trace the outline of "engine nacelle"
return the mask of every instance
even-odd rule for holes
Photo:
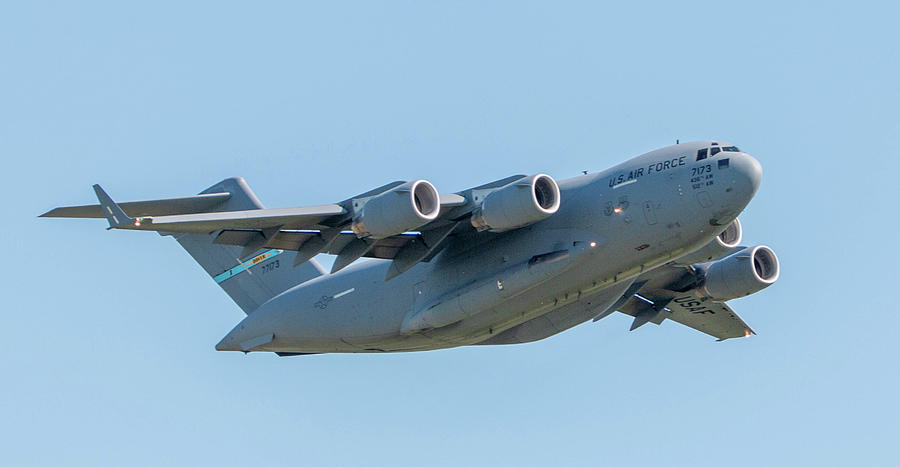
[[[359,238],[370,237],[376,239],[385,238],[405,232],[416,229],[436,219],[440,210],[440,197],[434,186],[426,180],[418,180],[402,184],[386,192],[364,201],[360,200],[354,200],[354,216],[351,228]]]
[[[544,174],[537,174],[517,181],[500,188],[487,194],[479,206],[473,213],[471,220],[472,225],[479,231],[488,230],[494,232],[500,232],[517,228],[528,225],[546,218],[558,211],[560,204],[560,193],[558,185],[552,177]]]
[[[737,218],[723,231],[705,246],[676,260],[676,264],[685,265],[690,265],[709,261],[715,258],[717,258],[730,252],[739,245],[742,240],[742,226]]]
[[[778,279],[780,272],[780,266],[776,255],[771,249],[765,246],[747,247],[734,254],[713,262],[701,264],[696,267],[704,272],[704,280],[699,289],[700,293],[716,301],[725,301],[745,296],[759,291],[769,286]]]

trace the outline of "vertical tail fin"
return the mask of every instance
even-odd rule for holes
[[[242,260],[246,255],[243,247],[218,244],[214,243],[216,234],[163,234],[173,236],[181,245],[204,269],[238,305],[247,315],[267,300],[296,285],[326,273],[314,259],[296,267],[292,267],[292,260],[287,258],[282,250],[263,249],[250,259]],[[228,178],[205,190],[201,194],[226,192],[232,194],[229,198],[210,211],[214,212],[259,209],[263,206],[242,178]]]

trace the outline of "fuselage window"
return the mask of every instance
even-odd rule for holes
[[[707,148],[703,148],[697,151],[696,161],[698,161],[703,160],[707,158],[707,153],[708,149]]]
[[[714,156],[720,152],[720,148],[718,147],[712,147],[710,150],[710,157]]]
[[[728,146],[722,148],[722,151],[733,152],[740,152],[739,148],[738,148],[735,146]]]

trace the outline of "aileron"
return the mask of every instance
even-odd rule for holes
[[[216,206],[226,201],[231,197],[231,193],[210,193],[183,197],[127,202],[119,203],[120,207],[131,217],[152,216],[161,216],[183,214],[195,214],[210,211]],[[101,218],[105,217],[99,204],[78,206],[58,207],[38,216],[41,217],[72,218]]]

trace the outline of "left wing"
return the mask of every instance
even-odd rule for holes
[[[214,243],[244,247],[239,259],[249,258],[262,248],[298,251],[293,265],[303,264],[318,253],[337,254],[332,273],[339,270],[361,257],[393,259],[386,280],[402,273],[421,261],[426,261],[439,252],[448,236],[457,230],[474,230],[467,221],[477,206],[478,196],[521,179],[525,175],[516,175],[457,193],[439,195],[427,181],[404,182],[400,181],[390,183],[335,204],[275,209],[265,209],[257,200],[258,209],[234,211],[215,211],[217,207],[230,198],[232,193],[206,193],[190,197],[141,201],[118,204],[98,185],[93,185],[100,205],[55,208],[41,217],[106,217],[111,229],[155,231],[163,234],[184,233],[209,235]],[[409,213],[397,208],[412,202],[420,217],[410,219]],[[430,213],[424,216],[420,209],[427,205]]]
[[[130,218],[129,221],[110,226],[117,229],[142,230],[175,233],[208,233],[225,229],[254,229],[263,230],[273,228],[311,228],[328,218],[345,214],[346,210],[337,204],[316,206],[219,212]]]

